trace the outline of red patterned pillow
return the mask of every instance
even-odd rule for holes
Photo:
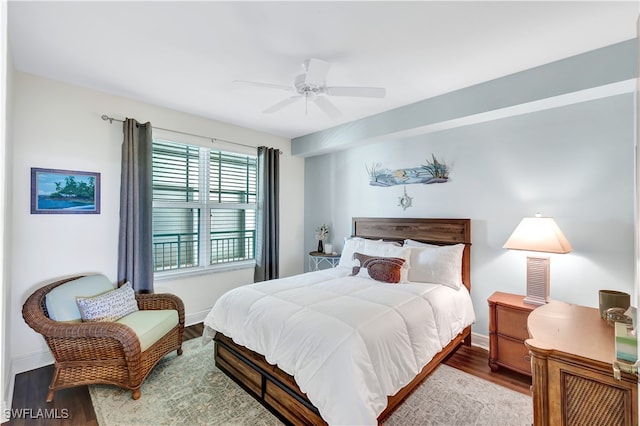
[[[361,253],[355,252],[352,258],[359,260],[360,266],[353,266],[352,275],[359,275],[361,268],[366,268],[369,276],[375,280],[388,283],[398,283],[401,279],[401,270],[405,260],[401,258],[389,257],[377,257],[365,255]]]

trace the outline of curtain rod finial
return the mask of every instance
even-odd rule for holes
[[[111,125],[113,122],[113,118],[112,118],[105,114],[102,114],[101,117],[104,121],[109,121]]]

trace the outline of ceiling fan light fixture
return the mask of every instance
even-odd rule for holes
[[[324,91],[322,86],[315,85],[307,83],[305,74],[301,74],[296,77],[294,81],[294,85],[296,90],[299,94],[305,94],[309,92],[320,93]]]

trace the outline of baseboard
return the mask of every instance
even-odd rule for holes
[[[204,322],[204,320],[210,311],[210,309],[207,309],[207,310],[185,315],[185,326],[188,326]]]
[[[45,352],[32,353],[21,357],[12,358],[11,363],[11,372],[12,376],[48,365],[53,364],[54,360],[52,354],[48,350]]]
[[[0,423],[4,423],[10,420],[10,407],[5,400],[2,400],[1,404],[2,414],[0,418]]]
[[[471,341],[473,346],[477,346],[488,351],[489,349],[489,340],[488,336],[479,334],[473,332],[471,333],[472,337]]]
[[[10,413],[11,403],[14,390],[16,375],[28,371],[43,367],[54,363],[53,357],[49,351],[46,352],[34,353],[24,356],[11,359],[9,368],[10,374],[7,394],[3,396],[2,422],[9,420],[8,416]]]
[[[5,367],[9,375],[3,373],[3,381],[8,378],[8,383],[2,383],[2,392],[3,390],[1,405],[2,403],[2,410],[0,418],[0,423],[4,423],[11,420],[11,415],[10,411],[12,407],[14,387],[15,385],[15,373],[13,369],[13,363],[12,359],[5,360]]]

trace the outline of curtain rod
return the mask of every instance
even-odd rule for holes
[[[213,138],[211,137],[180,131],[153,126],[151,128],[155,129],[169,132],[191,136],[197,137],[205,139],[210,139],[211,143],[215,143],[216,141],[245,147],[255,149],[257,149],[257,147],[249,145],[217,138]],[[105,114],[101,114],[101,120],[108,121],[111,125],[115,121],[119,122],[124,123],[124,120],[117,119],[109,116]],[[282,154],[282,151],[279,152]]]

